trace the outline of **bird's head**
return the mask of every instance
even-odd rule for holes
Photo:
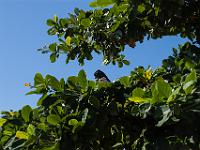
[[[99,70],[97,70],[94,74],[95,79],[98,81],[99,81],[104,78],[108,81],[106,82],[110,82],[110,81],[103,71]]]

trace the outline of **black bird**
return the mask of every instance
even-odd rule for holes
[[[99,70],[97,70],[94,74],[96,81],[105,82],[110,82],[110,81],[103,71]]]

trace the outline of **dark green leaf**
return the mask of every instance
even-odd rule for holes
[[[45,79],[46,82],[48,86],[49,86],[54,90],[58,91],[62,91],[63,90],[61,86],[59,81],[53,76],[49,75],[47,75]]]
[[[50,56],[50,60],[52,64],[53,63],[56,61],[57,57],[56,53],[52,53]]]
[[[86,89],[87,85],[87,81],[86,74],[84,70],[81,70],[78,75],[79,83],[82,89]]]
[[[123,63],[126,65],[130,65],[130,62],[127,60],[123,60]]]
[[[57,52],[56,51],[57,43],[53,43],[49,45],[49,50],[53,53]]]
[[[48,26],[54,26],[56,24],[52,19],[48,19],[46,23]]]
[[[34,78],[34,86],[37,87],[44,85],[45,81],[41,74],[39,73],[37,73]]]

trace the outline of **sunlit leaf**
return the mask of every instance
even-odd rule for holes
[[[104,7],[114,4],[114,0],[94,0],[94,1],[90,3],[90,7]]]
[[[22,131],[17,131],[15,136],[19,139],[28,139],[28,134],[26,132]]]
[[[131,97],[127,99],[130,99],[128,100],[136,103],[148,103],[152,100],[149,98],[135,97]]]
[[[69,46],[71,46],[71,44],[72,38],[69,36],[67,36],[66,40],[66,44]]]
[[[1,128],[4,124],[5,122],[6,124],[7,119],[1,118],[0,119],[0,126]]]

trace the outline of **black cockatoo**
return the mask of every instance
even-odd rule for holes
[[[110,82],[110,81],[103,71],[99,70],[97,70],[94,74],[96,81],[105,82]]]

